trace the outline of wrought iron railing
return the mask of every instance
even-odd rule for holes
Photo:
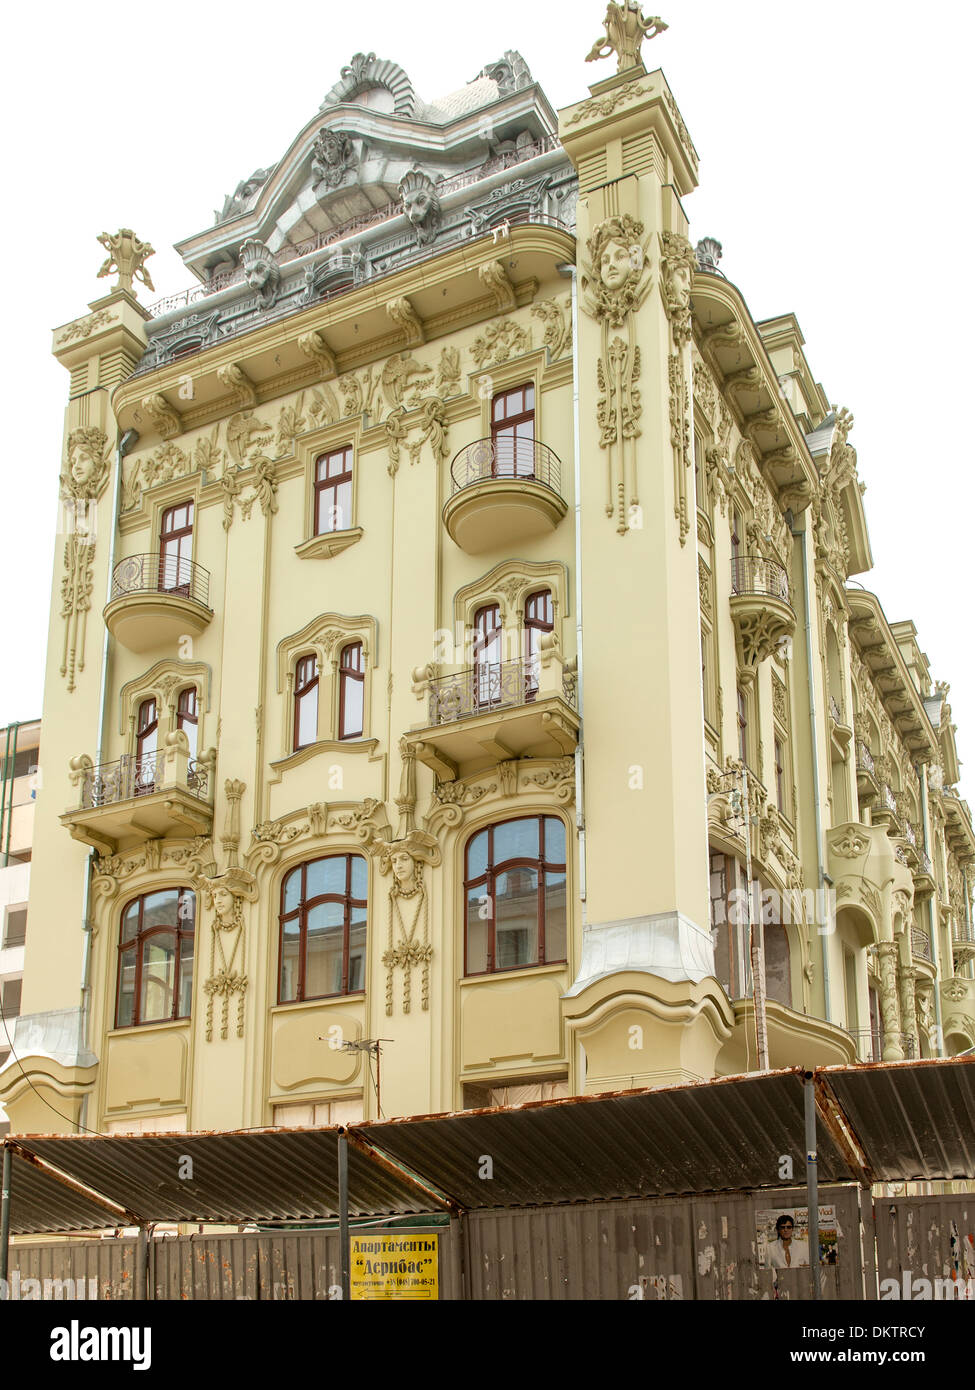
[[[953,943],[958,944],[975,944],[975,924],[968,922],[956,920],[952,924],[951,934]]]
[[[780,563],[762,556],[737,556],[732,559],[732,593],[739,596],[750,595],[763,595],[791,604],[791,594],[787,572]]]
[[[925,874],[933,878],[933,863],[927,851],[921,849],[920,854],[920,867]]]
[[[429,684],[429,717],[431,725],[439,726],[477,715],[533,703],[537,697],[539,688],[538,665],[535,660],[517,660],[500,663],[484,663],[457,673],[433,679]],[[570,705],[575,703],[574,683],[563,678],[563,696]]]
[[[468,487],[490,480],[517,480],[535,481],[558,493],[560,489],[560,460],[553,450],[535,439],[502,437],[481,439],[460,450],[451,464],[452,493],[456,493]]]
[[[112,599],[136,593],[170,594],[174,596],[190,598],[204,605],[208,605],[209,571],[187,559],[163,555],[156,553],[126,557],[116,565],[113,573],[111,593]]]
[[[144,756],[124,755],[118,760],[93,766],[87,769],[81,781],[81,809],[93,809],[151,794],[165,782],[165,752],[158,751]],[[202,800],[209,800],[209,765],[191,759],[187,766],[186,788]]]
[[[845,725],[845,716],[841,705],[831,693],[829,697],[830,711],[833,719],[836,724]]]
[[[918,843],[916,830],[913,824],[910,820],[904,819],[904,836],[913,849],[917,850]]]
[[[911,931],[911,942],[913,955],[927,961],[932,961],[932,949],[930,935],[921,929],[914,927]]]
[[[882,788],[881,795],[884,806],[891,812],[896,814],[897,810],[896,800],[893,792],[889,784],[885,783]]]
[[[856,1043],[857,1056],[860,1061],[879,1062],[882,1058],[884,1048],[888,1039],[897,1040],[905,1058],[915,1058],[918,1054],[918,1044],[914,1034],[902,1033],[887,1034],[882,1031],[843,1029]]]
[[[863,740],[858,740],[856,747],[856,765],[858,771],[865,771],[872,775],[876,773],[875,762],[871,752],[867,744]]]

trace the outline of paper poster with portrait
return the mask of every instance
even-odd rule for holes
[[[758,1268],[770,1269],[808,1268],[810,1261],[810,1246],[808,1208],[791,1207],[758,1211],[756,1215],[756,1242]],[[820,1264],[836,1265],[838,1257],[838,1227],[835,1205],[819,1206],[818,1259]]]

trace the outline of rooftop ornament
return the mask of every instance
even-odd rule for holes
[[[110,253],[97,273],[97,278],[105,277],[117,270],[119,279],[113,288],[134,292],[133,279],[139,279],[149,290],[154,291],[154,286],[143,263],[155,253],[150,244],[140,240],[131,229],[121,229],[115,234],[102,233],[96,240]]]
[[[625,0],[625,4],[609,3],[604,21],[605,35],[595,42],[585,61],[589,62],[606,57],[615,52],[618,58],[618,72],[642,66],[641,49],[644,39],[655,37],[670,27],[658,17],[647,18],[642,13],[639,0]]]

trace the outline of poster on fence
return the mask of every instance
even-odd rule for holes
[[[439,1296],[439,1238],[437,1233],[392,1233],[375,1231],[368,1234],[350,1236],[350,1295],[352,1300],[437,1300]]]
[[[756,1214],[756,1239],[758,1267],[776,1269],[808,1267],[810,1263],[810,1246],[808,1208],[759,1210]],[[838,1229],[835,1205],[819,1206],[819,1225],[818,1258],[821,1264],[836,1265],[838,1257]]]

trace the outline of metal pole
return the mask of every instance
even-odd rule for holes
[[[349,1210],[348,1172],[348,1151],[347,1138],[344,1131],[340,1131],[338,1135],[339,1224],[340,1242],[340,1267],[342,1294],[343,1301],[351,1298],[350,1267]]]
[[[805,1073],[804,1078],[804,1105],[807,1195],[809,1261],[812,1299],[819,1302],[821,1296],[819,1258],[818,1173],[816,1107],[813,1073]]]
[[[0,1192],[0,1279],[6,1281],[8,1274],[11,1182],[11,1170],[12,1156],[10,1147],[5,1144],[3,1148],[2,1171],[2,1192]]]
[[[135,1257],[134,1300],[145,1301],[147,1297],[147,1230],[146,1226],[140,1226],[138,1232],[136,1243]]]

